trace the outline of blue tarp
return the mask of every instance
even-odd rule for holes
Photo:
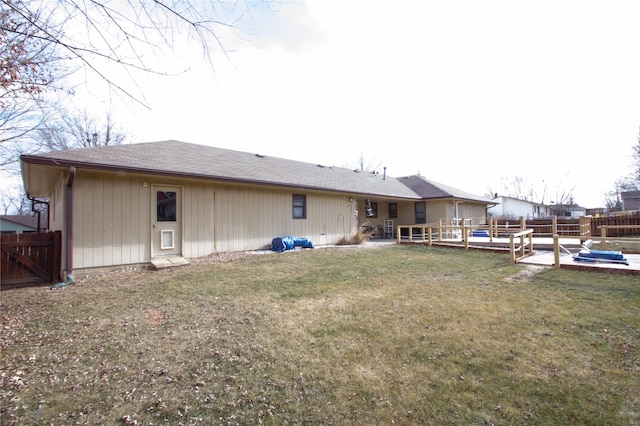
[[[475,237],[488,237],[490,236],[488,231],[486,230],[473,230],[472,232],[472,236]]]
[[[577,256],[573,256],[575,261],[588,262],[615,263],[628,264],[628,262],[620,251],[591,250],[590,251],[580,252]]]
[[[623,254],[619,251],[613,251],[595,250],[591,250],[588,252],[580,252],[578,256],[585,258],[590,258],[608,260],[624,260]]]
[[[306,238],[302,237],[285,236],[272,239],[272,251],[282,252],[295,249],[295,247],[308,248],[313,248],[312,242]]]

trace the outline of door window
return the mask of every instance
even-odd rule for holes
[[[176,222],[177,202],[177,193],[172,191],[157,191],[157,222]]]

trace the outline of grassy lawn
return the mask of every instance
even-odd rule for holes
[[[40,287],[1,292],[1,354],[0,425],[66,424],[323,424],[544,425],[555,424],[610,425],[640,425],[640,277],[548,269],[532,271],[523,265],[511,265],[506,254],[411,246],[321,249],[240,257],[231,262],[209,261],[165,271],[130,271],[87,279],[53,292]]]

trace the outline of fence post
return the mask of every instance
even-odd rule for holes
[[[514,264],[516,263],[515,258],[516,260],[515,249],[514,238],[513,234],[509,234],[510,249],[511,263]]]
[[[552,216],[552,235],[558,235],[557,222],[557,216],[553,215],[555,216]]]
[[[490,242],[493,242],[495,222],[493,218],[489,218],[489,228]]]
[[[560,262],[560,258],[559,239],[559,235],[555,234],[554,233],[553,239],[554,259],[554,266],[555,268],[559,268],[561,267]]]
[[[520,231],[524,231],[526,228],[526,218],[523,216],[521,216],[520,219]]]
[[[465,249],[466,251],[469,247],[469,241],[468,230],[472,229],[465,226],[464,220],[463,218],[461,233],[462,231],[462,236],[464,244]]]
[[[432,229],[431,224],[428,228],[428,245],[431,246],[432,246]]]
[[[584,216],[579,218],[580,228],[580,235],[583,236],[587,237],[591,235],[591,217],[589,216]]]
[[[604,250],[606,249],[606,244],[607,230],[607,226],[605,225],[603,225],[600,227],[601,231],[601,238],[602,236],[601,245],[601,249]]]

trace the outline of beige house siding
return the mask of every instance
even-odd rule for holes
[[[56,180],[53,191],[50,198],[49,211],[49,228],[53,230],[64,230],[64,212],[65,190],[67,176],[61,170],[58,177]]]
[[[352,213],[347,196],[318,192],[309,192],[302,190],[277,190],[255,187],[227,186],[217,185],[215,189],[215,235],[214,239],[216,252],[236,251],[270,248],[273,237],[292,236],[308,237],[315,245],[336,243],[350,228],[355,230],[355,223],[348,223]],[[292,219],[292,194],[306,194],[307,204],[307,219]]]
[[[416,202],[410,201],[412,202],[398,202],[398,217],[394,219],[394,228],[397,228],[398,225],[406,225],[415,224],[415,206]]]
[[[453,213],[452,204],[450,200],[440,200],[436,201],[427,201],[426,206],[427,219],[427,223],[437,223],[441,219],[448,219],[453,217]]]
[[[139,175],[119,175],[97,171],[79,170],[73,185],[74,225],[73,245],[74,269],[80,269],[150,262],[151,228],[154,206],[152,188],[158,185],[177,186],[182,189],[182,255],[188,258],[204,256],[216,252],[241,251],[270,248],[272,238],[291,235],[309,238],[316,245],[336,243],[346,233],[356,231],[348,195],[287,189],[273,189],[254,186],[230,185],[212,182]],[[307,219],[292,219],[292,197],[294,193],[307,195]],[[63,229],[63,221],[55,221],[55,229]],[[64,184],[55,191],[64,193]]]
[[[150,186],[142,186],[145,181],[143,177],[130,175],[122,176],[100,172],[79,170],[73,184],[73,253],[74,269],[149,262],[150,258]]]
[[[58,173],[50,198],[49,211],[49,230],[58,230],[62,231],[62,235],[66,235],[65,216],[65,209],[64,209],[66,193],[65,191],[68,174],[62,170]],[[66,269],[67,259],[66,253],[67,243],[66,238],[62,238],[61,245],[61,257],[60,272],[59,276],[63,276],[62,272]]]
[[[473,220],[473,225],[483,224],[487,224],[486,216],[487,218],[487,208],[485,204],[476,203],[470,202],[459,203],[458,213],[460,218],[471,219]]]
[[[415,202],[400,201],[376,200],[372,199],[371,202],[376,202],[378,205],[378,217],[367,217],[366,212],[366,200],[360,200],[357,204],[359,226],[369,222],[377,231],[381,226],[383,230],[385,220],[393,220],[393,231],[395,236],[398,225],[404,225],[413,224],[415,220]],[[397,217],[391,218],[389,215],[389,203],[397,203]]]
[[[183,204],[182,208],[183,226],[183,256],[192,258],[204,256],[212,253],[216,251],[214,245],[214,224],[215,210],[214,206],[215,196],[212,186],[201,182],[188,182],[183,187]]]
[[[181,187],[182,193],[182,255],[188,258],[202,257],[217,252],[241,251],[270,248],[273,238],[290,235],[309,238],[315,245],[333,244],[342,238],[355,233],[358,225],[369,221],[376,229],[388,218],[388,201],[378,200],[378,218],[366,218],[364,200],[357,203],[350,201],[354,196],[326,192],[232,184],[184,179],[173,179],[149,175],[117,174],[98,171],[79,170],[73,184],[73,257],[74,269],[145,263],[151,260],[152,221],[155,210],[153,187],[160,185]],[[64,200],[68,172],[61,174],[55,186],[51,216],[51,230],[64,230]],[[440,219],[453,217],[455,210],[451,200],[426,201],[427,223],[436,222]],[[394,230],[399,225],[413,224],[415,220],[415,202],[398,202],[398,217],[393,219]],[[292,194],[305,194],[307,199],[307,219],[292,219]],[[459,203],[459,217],[482,218],[485,214],[484,206],[472,203]],[[357,219],[352,212],[356,206],[359,212]]]

